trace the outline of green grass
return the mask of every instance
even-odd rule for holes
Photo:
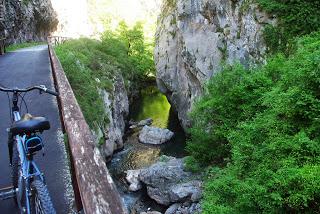
[[[9,52],[10,52],[24,48],[36,46],[40,45],[44,45],[47,43],[45,42],[28,42],[24,43],[16,44],[8,45],[10,46],[6,47],[6,51]]]
[[[204,197],[202,204],[203,214],[225,213],[320,213],[320,122],[319,118],[320,112],[320,32],[296,40],[295,51],[288,57],[282,54],[271,57],[266,65],[251,69],[246,69],[240,65],[229,66],[212,78],[207,86],[205,95],[195,104],[191,115],[193,126],[190,131],[191,137],[187,147],[192,156],[186,163],[193,170],[197,170],[200,166],[210,168],[205,184]]]
[[[101,42],[88,39],[71,40],[56,47],[55,50],[67,76],[70,83],[87,122],[92,129],[97,129],[99,125],[105,126],[104,122],[106,117],[104,110],[104,107],[102,99],[98,92],[98,88],[110,91],[112,88],[112,75],[117,68],[114,66],[107,63],[109,61],[108,56],[99,50],[99,46]],[[95,81],[97,77],[100,81]]]

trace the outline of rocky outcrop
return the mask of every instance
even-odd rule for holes
[[[155,60],[157,71],[157,81],[159,89],[166,94],[169,100],[176,110],[184,128],[190,127],[190,123],[186,117],[196,99],[202,94],[204,85],[209,78],[215,73],[219,71],[224,63],[231,64],[235,62],[239,62],[246,66],[253,64],[264,62],[264,58],[267,49],[262,36],[263,29],[266,24],[275,24],[276,20],[260,10],[259,7],[250,1],[244,0],[174,0],[170,1],[165,1],[160,18],[159,17],[156,37]]]
[[[123,141],[123,137],[125,132],[125,126],[126,126],[125,122],[127,117],[129,113],[129,106],[128,97],[123,78],[119,75],[117,75],[114,81],[113,86],[113,91],[110,93],[106,91],[102,91],[101,93],[103,97],[105,107],[105,111],[108,116],[108,123],[107,127],[100,127],[104,133],[103,134],[105,139],[105,143],[101,146],[102,154],[105,156],[106,160],[110,160],[114,152],[114,151],[122,149],[124,145]]]
[[[159,204],[167,206],[177,203],[185,206],[186,207],[190,206],[193,204],[198,203],[201,198],[201,189],[202,183],[198,177],[198,176],[190,172],[185,171],[184,166],[184,159],[179,159],[171,157],[162,156],[161,160],[147,168],[142,169],[138,170],[131,170],[127,171],[127,176],[126,178],[130,185],[130,187],[140,187],[132,191],[135,191],[142,188],[141,183],[147,187],[147,195],[154,200]]]
[[[11,0],[9,1],[5,1],[5,18],[3,22],[0,21],[0,37],[7,37],[7,44],[15,43],[19,43],[27,41],[45,41],[47,37],[52,32],[56,29],[58,22],[55,11],[53,9],[50,0]]]
[[[193,204],[187,203],[182,204],[180,203],[176,203],[172,205],[166,210],[165,214],[200,214],[201,212],[201,208],[200,203],[191,203]]]
[[[140,122],[129,121],[130,129],[141,128],[139,127],[149,126],[153,123],[153,119],[151,118],[147,118],[147,119],[139,121]]]
[[[167,129],[163,129],[155,127],[148,126],[144,126],[139,135],[139,140],[141,143],[157,145],[162,144],[170,140],[174,135],[174,133]]]

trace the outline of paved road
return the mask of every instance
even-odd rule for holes
[[[58,213],[70,213],[72,208],[73,200],[73,193],[70,180],[70,176],[68,162],[66,158],[66,152],[63,140],[56,99],[52,96],[48,94],[39,95],[39,92],[30,92],[25,98],[28,104],[29,111],[32,115],[39,116],[44,116],[49,119],[51,125],[51,129],[43,133],[42,136],[45,142],[45,156],[39,153],[37,156],[36,161],[45,175],[51,197],[54,205]],[[44,84],[49,88],[53,89],[51,70],[46,46],[37,46],[33,48],[22,49],[18,51],[9,53],[0,57],[0,84],[9,87],[25,87]],[[9,110],[9,106],[6,93],[0,93],[0,184],[0,189],[10,185],[10,171],[7,145],[6,141],[7,137],[6,129],[9,125],[10,121]],[[0,201],[0,213],[19,213],[12,199],[4,201]]]

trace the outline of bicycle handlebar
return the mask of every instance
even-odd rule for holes
[[[59,95],[59,93],[48,89],[47,90],[46,86],[42,85],[38,86],[34,86],[30,87],[24,89],[14,88],[13,89],[9,88],[0,87],[0,91],[7,92],[28,92],[34,90],[40,90],[38,91],[48,93],[52,95],[57,96]]]

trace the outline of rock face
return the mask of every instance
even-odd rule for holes
[[[176,0],[174,1],[165,1],[158,22],[156,37],[155,60],[157,71],[157,83],[159,88],[167,97],[176,110],[184,128],[188,127],[191,125],[187,118],[187,114],[190,110],[194,101],[202,94],[204,84],[210,77],[220,70],[224,63],[231,64],[238,61],[246,66],[263,62],[267,49],[263,39],[262,32],[266,24],[275,24],[276,20],[265,13],[259,10],[258,6],[245,0]]]
[[[148,168],[140,170],[139,179],[140,181],[147,186],[147,192],[150,198],[154,199],[158,203],[163,205],[168,206],[174,203],[183,203],[187,202],[194,203],[199,201],[201,197],[201,187],[202,183],[190,172],[186,172],[184,169],[184,160],[170,157],[166,157],[164,162],[157,162]]]
[[[56,29],[58,22],[55,11],[53,9],[50,0],[12,0],[8,1],[5,1],[5,19],[2,23],[0,20],[0,37],[6,37],[8,44],[20,42],[31,41],[45,41],[47,37],[52,32]]]
[[[107,141],[103,145],[101,149],[104,156],[109,161],[115,151],[123,148],[124,144],[123,143],[123,137],[125,130],[125,121],[129,113],[129,106],[128,97],[124,82],[122,76],[118,75],[114,81],[112,94],[105,91],[102,91],[103,98],[105,106],[105,112],[107,113],[109,122],[108,127],[104,127],[104,135]]]
[[[143,143],[157,145],[162,144],[168,141],[173,137],[174,133],[167,129],[163,129],[155,127],[145,126],[144,126],[139,135],[139,141]]]

